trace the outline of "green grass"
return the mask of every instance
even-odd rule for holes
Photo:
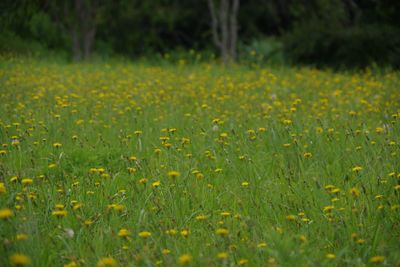
[[[368,266],[372,265],[393,266],[400,264],[399,192],[400,74],[395,72],[335,73],[304,68],[248,68],[237,66],[227,69],[213,64],[160,66],[126,63],[64,64],[10,57],[1,59],[0,68],[0,188],[0,207],[5,218],[0,219],[0,266],[10,266],[15,252],[29,256],[32,266],[100,266],[103,258],[110,257],[121,266],[173,266],[186,263],[182,255],[188,254],[188,266]],[[119,237],[120,229],[128,229],[127,237]],[[52,213],[57,210],[67,212],[59,218]],[[139,232],[150,232],[151,236],[144,238],[139,236]],[[178,171],[178,177],[171,177],[169,171]],[[4,215],[5,209],[11,209],[12,216]],[[31,184],[23,184],[26,178],[33,179]]]

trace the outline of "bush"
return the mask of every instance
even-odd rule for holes
[[[324,24],[313,21],[295,27],[294,30],[284,36],[283,40],[284,46],[284,52],[288,59],[293,63],[310,64],[318,67],[329,66],[337,68],[344,67],[366,67],[370,65],[375,64],[382,66],[391,66],[395,68],[400,68],[400,30],[394,27],[380,24],[366,25],[362,27],[355,27],[347,29],[335,29]]]

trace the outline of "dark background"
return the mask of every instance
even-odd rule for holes
[[[1,15],[0,53],[34,54],[45,51],[62,55],[70,59],[74,58],[74,40],[73,29],[82,35],[82,29],[94,30],[93,42],[87,47],[87,58],[82,51],[81,59],[96,57],[106,58],[120,56],[133,59],[142,58],[163,58],[176,55],[196,55],[196,60],[209,59],[219,55],[212,41],[210,12],[206,0],[81,0],[85,8],[84,16],[77,14],[75,6],[77,0],[64,1],[56,0],[3,0],[0,7]],[[400,68],[400,1],[394,0],[241,0],[238,17],[239,33],[239,62],[305,64],[320,67],[351,68],[365,67],[372,64]]]

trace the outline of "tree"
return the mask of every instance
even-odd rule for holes
[[[238,29],[238,25],[237,21],[239,6],[239,0],[219,0],[219,8],[216,8],[216,3],[212,0],[208,0],[208,4],[210,12],[212,25],[211,25],[213,40],[214,44],[219,48],[222,58],[224,64],[227,65],[233,62],[237,59],[237,49]]]

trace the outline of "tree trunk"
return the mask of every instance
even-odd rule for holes
[[[219,10],[216,10],[214,0],[208,0],[208,4],[210,12],[211,18],[211,27],[213,39],[214,44],[219,48],[222,60],[225,66],[233,62],[237,59],[237,39],[238,27],[237,18],[239,7],[239,0],[220,0]]]

